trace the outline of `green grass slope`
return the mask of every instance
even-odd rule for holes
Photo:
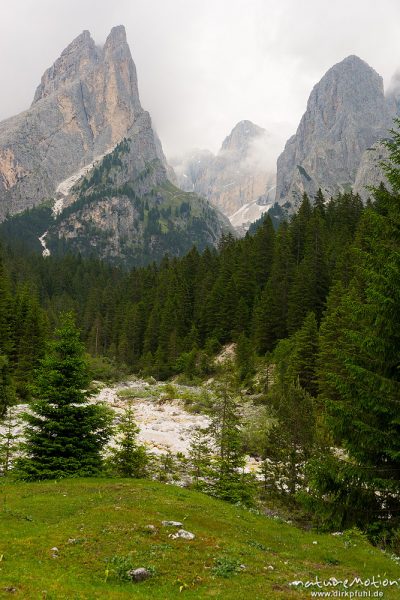
[[[316,579],[386,576],[394,580],[399,574],[399,565],[356,535],[334,536],[302,531],[288,524],[213,499],[199,493],[147,481],[110,480],[103,479],[77,480],[28,484],[3,482],[0,487],[0,597],[31,599],[114,599],[137,598],[150,599],[191,598],[252,599],[285,600],[311,597],[310,590],[294,589],[288,585],[293,580],[311,580]],[[114,566],[106,562],[117,556],[124,573],[127,568],[147,567],[153,571],[152,578],[140,583],[120,580]],[[195,540],[172,539],[168,536],[174,529],[161,526],[161,520],[182,520],[185,529],[195,534]],[[399,588],[385,588],[384,599],[399,598]],[[156,526],[154,533],[145,528],[148,524]],[[55,558],[53,547],[59,550]]]

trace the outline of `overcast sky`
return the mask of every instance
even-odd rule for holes
[[[295,132],[312,87],[331,66],[350,54],[357,54],[383,75],[386,87],[395,70],[400,67],[400,0],[394,0],[212,0],[2,0],[0,16],[1,93],[0,98],[0,120],[28,108],[44,70],[53,63],[65,46],[84,29],[88,29],[97,43],[103,43],[112,25],[124,24],[137,70],[142,104],[150,112],[168,157],[198,147],[216,151],[224,138],[239,120],[249,119],[271,131],[282,146],[287,137]]]

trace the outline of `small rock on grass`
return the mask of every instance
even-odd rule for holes
[[[182,527],[182,523],[181,522],[173,521],[162,521],[162,525],[166,527]]]
[[[178,533],[168,535],[171,539],[175,539],[180,538],[187,540],[192,540],[195,538],[195,534],[192,533],[188,531],[181,529],[177,532]]]
[[[145,580],[151,577],[151,573],[148,569],[141,567],[143,568],[132,569],[128,571],[127,570],[127,575],[132,581],[136,582],[140,582]]]

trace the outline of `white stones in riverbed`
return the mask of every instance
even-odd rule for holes
[[[140,429],[138,439],[148,447],[150,451],[156,454],[162,454],[167,452],[188,454],[192,434],[196,428],[206,428],[209,424],[209,418],[204,415],[188,413],[179,400],[173,400],[160,404],[156,399],[133,397],[136,389],[139,397],[144,391],[151,388],[147,382],[135,381],[127,383],[105,388],[98,393],[97,400],[107,402],[117,413],[122,413],[128,402],[128,399],[119,397],[118,392],[125,390],[132,390],[132,401],[136,421]]]

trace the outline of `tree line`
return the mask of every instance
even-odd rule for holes
[[[269,215],[255,233],[239,240],[228,234],[221,239],[218,250],[206,249],[201,255],[195,247],[183,258],[164,258],[159,265],[154,264],[128,272],[91,260],[85,260],[78,256],[45,259],[8,248],[2,252],[7,272],[2,275],[2,284],[13,290],[14,299],[1,307],[3,316],[11,330],[15,306],[21,303],[20,296],[27,296],[24,302],[33,302],[44,312],[41,317],[44,330],[46,319],[53,328],[60,310],[74,311],[88,351],[94,356],[103,356],[138,371],[164,379],[182,370],[191,376],[202,375],[207,366],[207,358],[228,341],[249,340],[259,356],[272,351],[279,339],[287,337],[300,327],[309,311],[313,311],[319,325],[331,284],[342,271],[344,276],[350,265],[349,252],[363,209],[360,198],[351,194],[342,195],[325,203],[320,192],[314,204],[305,196],[299,211],[289,223],[283,222],[276,233]],[[20,333],[15,330],[13,345]],[[19,361],[11,357],[13,365]]]

